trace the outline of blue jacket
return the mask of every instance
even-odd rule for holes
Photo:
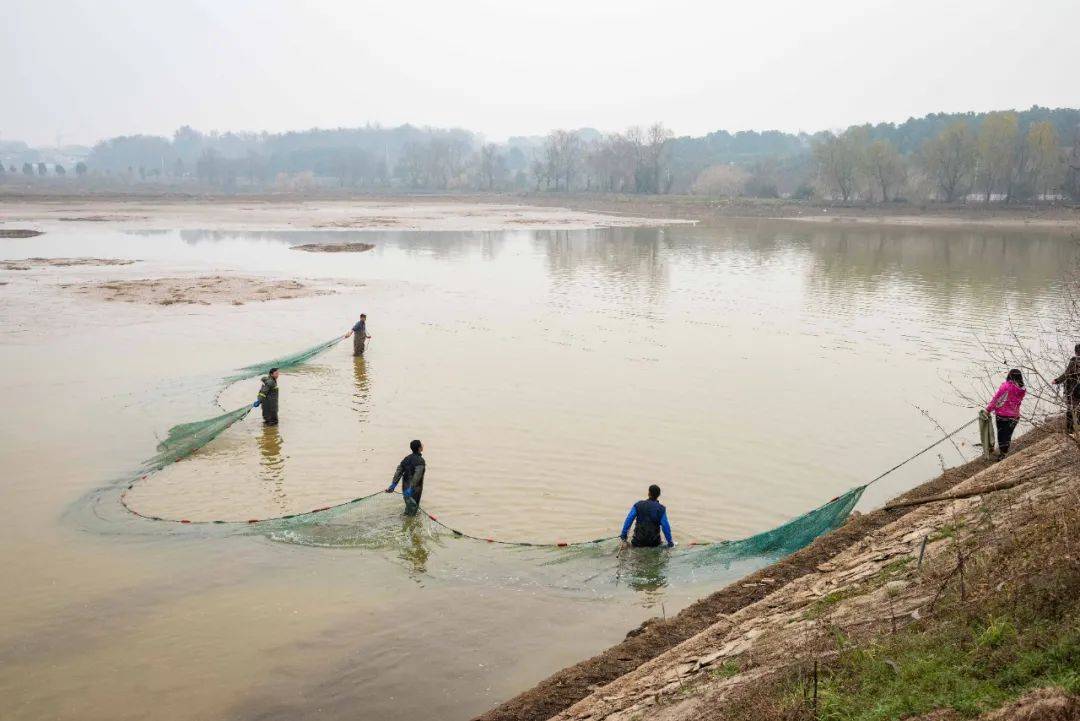
[[[666,514],[666,509],[658,500],[649,499],[639,501],[633,505],[625,520],[620,536],[626,542],[631,525],[635,525],[632,545],[641,547],[660,546],[660,534],[662,530],[668,546],[673,546],[672,533]]]

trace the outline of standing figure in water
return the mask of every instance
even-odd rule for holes
[[[418,511],[422,493],[426,464],[422,454],[423,446],[420,440],[413,440],[410,444],[411,454],[405,457],[398,465],[391,484],[385,492],[393,493],[400,481],[402,485],[402,492],[405,503],[405,513],[409,516],[415,515]]]
[[[658,500],[661,490],[657,484],[649,485],[647,499],[639,501],[632,506],[624,522],[620,536],[623,543],[627,543],[628,536],[631,526],[634,525],[633,537],[629,542],[632,547],[657,547],[661,545],[661,529],[669,548],[674,546],[671,529],[666,514],[666,509]]]
[[[362,313],[359,320],[346,335],[346,337],[353,336],[354,340],[353,344],[354,348],[354,357],[359,357],[364,355],[366,340],[372,337],[366,333],[366,314]]]
[[[278,385],[277,381],[279,374],[279,368],[271,368],[267,375],[261,379],[262,384],[258,394],[258,398],[254,405],[261,408],[264,423],[269,426],[278,425]]]
[[[1023,376],[1019,369],[1011,369],[1007,376],[986,407],[987,413],[994,412],[996,416],[997,439],[1000,454],[998,460],[1002,459],[1007,453],[1011,444],[1011,439],[1020,417],[1020,406],[1026,392]]]

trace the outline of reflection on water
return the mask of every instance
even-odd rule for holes
[[[283,513],[288,507],[287,498],[284,483],[285,470],[282,449],[283,442],[277,425],[264,425],[258,439],[261,462],[261,471],[260,475],[269,493],[277,502]]]
[[[355,385],[355,391],[353,395],[353,407],[361,423],[367,423],[369,412],[368,408],[370,391],[369,380],[367,370],[366,361],[363,356],[353,357],[353,370]]]
[[[1006,316],[1018,321],[1051,315],[1058,304],[1056,273],[1076,260],[1077,245],[1061,237],[966,230],[854,229],[767,222],[726,226],[518,232],[184,232],[153,237],[165,256],[194,246],[202,253],[304,274],[363,279],[362,298],[381,341],[359,360],[337,349],[282,378],[282,431],[290,436],[288,470],[264,463],[280,485],[273,500],[247,487],[243,444],[233,444],[228,455],[210,447],[186,469],[170,469],[132,496],[149,512],[204,518],[258,514],[304,511],[384,484],[396,450],[412,437],[424,437],[430,450],[434,487],[427,502],[479,534],[550,542],[528,510],[541,501],[565,522],[559,534],[574,538],[600,535],[616,523],[624,503],[644,480],[669,484],[676,513],[694,503],[706,511],[679,525],[683,536],[700,541],[744,536],[775,525],[866,479],[927,442],[936,430],[915,408],[927,408],[942,425],[958,426],[968,413],[949,400],[951,382],[963,382],[982,350],[976,340],[999,332]],[[292,343],[279,342],[269,355],[310,341],[313,326],[341,328],[356,314],[356,299],[341,297],[336,313],[298,312]],[[376,250],[343,258],[297,253],[289,247],[301,242],[362,241],[374,241]],[[868,492],[871,503],[933,472],[933,457]],[[582,481],[602,491],[587,505],[577,501]],[[684,479],[710,479],[691,491]]]
[[[616,580],[625,582],[632,589],[643,594],[653,603],[663,597],[661,592],[668,584],[666,572],[671,552],[667,548],[639,548],[627,547],[620,552]]]
[[[426,527],[426,522],[418,516],[403,516],[402,529],[403,541],[399,557],[408,564],[410,575],[419,582],[427,570],[426,566],[429,555],[427,544],[430,534]]]
[[[0,258],[88,256],[139,259],[135,265],[4,271],[0,294],[1,452],[5,474],[0,500],[12,512],[0,531],[0,563],[12,578],[0,616],[0,690],[15,718],[73,718],[89,707],[104,717],[221,718],[267,709],[266,716],[305,718],[323,714],[322,699],[347,718],[360,706],[374,719],[467,718],[563,665],[600,649],[664,602],[669,612],[766,560],[723,557],[724,546],[690,549],[688,542],[740,538],[771,528],[864,481],[928,443],[938,433],[915,406],[952,428],[971,418],[947,384],[969,380],[981,338],[999,331],[1007,318],[1024,329],[1061,310],[1059,273],[1078,259],[1076,242],[1052,235],[977,230],[849,229],[762,221],[718,227],[498,233],[321,232],[257,233],[217,232],[119,233],[100,223],[4,242]],[[100,521],[144,533],[77,534],[57,520],[68,505],[153,454],[156,432],[209,415],[215,389],[193,382],[318,342],[351,326],[360,307],[368,312],[377,342],[358,360],[345,343],[281,378],[281,426],[265,430],[253,415],[189,458],[135,488],[130,502],[160,515],[241,519],[306,510],[385,489],[409,439],[423,438],[429,467],[424,500],[430,512],[474,535],[549,543],[613,536],[645,483],[660,482],[682,552],[641,550],[623,559],[604,543],[572,549],[508,549],[436,535],[421,519],[403,519],[400,498],[384,495],[327,523],[269,527],[263,536],[227,536],[184,526],[161,531],[119,513]],[[344,280],[336,295],[239,306],[152,307],[78,299],[57,284],[209,273]],[[863,509],[937,472],[931,453],[866,491]],[[362,254],[308,254],[291,249],[300,242],[373,242],[377,248]],[[226,388],[221,403],[231,409],[253,400],[258,380]],[[431,683],[416,685],[411,656],[457,660],[426,669]],[[88,422],[88,407],[109,423]]]

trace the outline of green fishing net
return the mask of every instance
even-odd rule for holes
[[[718,581],[737,578],[802,548],[821,535],[844,524],[866,487],[860,486],[780,526],[744,539],[685,545],[674,549],[627,549],[613,536],[572,544],[538,544],[473,536],[432,515],[403,516],[400,496],[377,492],[336,505],[270,519],[252,519],[244,523],[217,521],[191,524],[238,528],[278,542],[319,547],[363,549],[380,552],[404,565],[409,571],[426,576],[439,575],[516,586],[540,585],[588,593],[604,593],[622,584],[644,592],[658,591],[671,582]],[[158,446],[156,454],[144,462],[139,480],[196,452],[252,412],[251,404],[206,419],[173,426]],[[242,368],[224,379],[225,385],[262,374],[274,367],[285,369],[305,363],[342,340],[340,336],[300,352]],[[190,524],[187,520],[144,516],[156,521]],[[127,504],[126,491],[120,495],[124,506],[137,515],[144,515]],[[128,492],[138,480],[129,483]]]
[[[610,537],[572,544],[539,544],[475,537],[422,513],[416,517],[403,516],[401,496],[379,492],[327,509],[249,524],[247,531],[279,542],[329,548],[352,548],[379,551],[416,573],[518,588],[539,587],[562,589],[570,593],[606,595],[621,585],[647,593],[658,592],[671,583],[718,583],[737,579],[802,548],[821,535],[842,526],[861,497],[865,487],[858,487],[780,526],[744,539],[664,548],[624,548],[618,539]]]
[[[159,443],[156,454],[145,461],[141,473],[158,470],[187,456],[204,446],[237,422],[243,419],[253,409],[249,404],[240,408],[206,419],[180,424],[170,428],[165,439]],[[340,342],[344,336],[338,336],[333,339],[293,354],[247,366],[222,379],[222,384],[227,385],[266,373],[272,368],[286,369],[303,364]]]
[[[296,353],[265,361],[238,369],[235,373],[224,378],[224,383],[229,384],[267,373],[271,368],[286,369],[305,363],[343,340],[344,336],[338,336],[333,339]]]
[[[143,472],[161,469],[197,451],[218,436],[235,423],[243,419],[253,409],[250,404],[211,418],[177,425],[170,428],[165,439],[159,442],[156,454],[143,463]]]

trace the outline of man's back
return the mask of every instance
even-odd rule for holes
[[[426,463],[422,455],[417,452],[413,452],[402,459],[398,468],[399,474],[395,474],[395,481],[400,479],[404,489],[416,487],[422,487],[423,483],[424,474],[426,470]]]
[[[646,499],[637,502],[634,507],[636,513],[635,526],[631,545],[638,546],[659,546],[661,542],[661,525],[667,510],[658,500]]]

